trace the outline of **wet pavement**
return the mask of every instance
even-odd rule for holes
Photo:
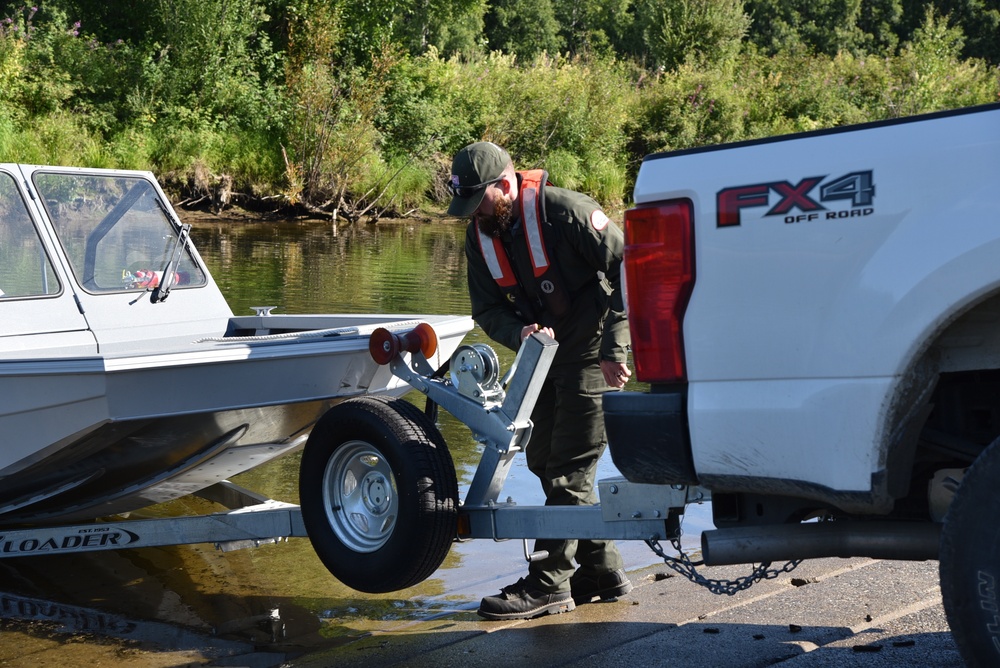
[[[636,589],[618,601],[580,606],[571,613],[517,622],[488,622],[477,618],[474,603],[457,603],[453,609],[428,619],[353,623],[354,639],[336,648],[301,657],[286,664],[298,668],[369,666],[464,667],[510,665],[533,666],[674,666],[690,668],[745,668],[775,666],[791,668],[932,666],[936,668],[962,667],[944,617],[937,584],[937,562],[890,562],[865,559],[827,559],[804,563],[791,573],[759,583],[731,597],[711,594],[658,565],[630,572]],[[748,573],[748,566],[706,569],[709,577],[727,579]]]

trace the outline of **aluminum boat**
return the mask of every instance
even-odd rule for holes
[[[197,492],[303,445],[315,421],[342,399],[372,393],[400,395],[411,388],[369,355],[369,336],[376,328],[404,331],[423,321],[433,329],[438,345],[428,361],[437,368],[447,361],[474,324],[467,315],[278,315],[263,307],[253,315],[235,317],[189,238],[190,226],[181,223],[151,172],[0,164],[0,526],[84,520],[120,514]]]

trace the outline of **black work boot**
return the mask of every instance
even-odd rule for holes
[[[482,617],[493,620],[528,619],[545,614],[557,614],[571,611],[576,608],[570,592],[549,593],[535,588],[525,578],[521,578],[516,583],[503,587],[499,595],[483,597],[477,613]]]
[[[573,600],[576,604],[582,604],[589,603],[597,596],[603,601],[613,600],[628,593],[632,590],[632,585],[622,568],[595,576],[582,573],[578,570],[571,578],[571,593]]]

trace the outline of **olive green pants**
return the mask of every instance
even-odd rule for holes
[[[592,505],[598,502],[595,486],[597,464],[606,447],[601,395],[608,389],[599,366],[596,362],[588,365],[560,365],[551,369],[532,414],[533,429],[526,451],[527,466],[540,479],[546,498],[545,505]],[[612,540],[573,540],[537,539],[534,546],[535,551],[547,550],[549,557],[531,563],[529,567],[529,581],[542,590],[552,592],[569,591],[574,559],[584,573],[595,575],[622,568],[624,561]]]

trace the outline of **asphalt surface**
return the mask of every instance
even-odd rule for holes
[[[451,609],[423,620],[359,620],[340,630],[344,643],[335,648],[300,657],[284,665],[297,668],[369,666],[445,667],[508,666],[669,666],[677,668],[746,668],[776,666],[784,668],[881,667],[963,667],[941,606],[937,562],[894,562],[858,558],[806,561],[793,571],[761,582],[732,596],[714,594],[660,565],[629,572],[635,590],[616,601],[582,605],[570,613],[520,621],[490,622],[475,615],[476,604],[465,597]],[[703,569],[709,579],[731,579],[749,573],[749,565]],[[509,583],[497,580],[496,588]]]

